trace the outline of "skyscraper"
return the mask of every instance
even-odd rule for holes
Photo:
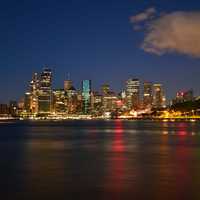
[[[31,93],[30,92],[26,92],[25,94],[24,103],[24,109],[26,113],[31,113]]]
[[[39,78],[37,73],[34,73],[31,81],[29,86],[30,88],[31,98],[30,107],[32,108],[30,108],[32,113],[37,113],[38,111],[38,100],[39,84]]]
[[[46,68],[45,68],[41,74],[40,77],[40,82],[38,98],[38,112],[41,114],[47,114],[51,112],[52,98],[52,88],[51,90],[52,84],[52,71],[50,69]]]
[[[65,99],[66,99],[65,92],[63,89],[57,89],[53,91],[53,105],[52,103],[53,107],[52,105],[53,109],[52,109],[56,114],[58,113],[62,113],[66,112]]]
[[[67,91],[71,89],[73,85],[71,80],[65,80],[64,83],[64,90]]]
[[[129,110],[130,109],[137,109],[139,107],[140,103],[140,83],[138,79],[128,79],[126,83],[126,104]]]
[[[82,92],[83,108],[83,112],[84,114],[88,114],[90,109],[91,99],[91,80],[83,80],[82,83]]]
[[[153,100],[153,96],[152,91],[153,93],[152,87],[152,83],[150,82],[144,82],[143,97],[143,104],[144,108],[150,108],[152,106]]]
[[[109,94],[110,90],[110,85],[108,84],[103,84],[101,87],[101,91],[103,96],[105,96]]]
[[[164,108],[166,105],[166,100],[164,92],[163,85],[161,84],[157,84],[159,83],[153,85],[153,107],[156,108]]]

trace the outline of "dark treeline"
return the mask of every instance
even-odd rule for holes
[[[200,109],[200,100],[195,100],[193,101],[188,101],[180,103],[177,103],[171,106],[171,110],[179,111],[184,112],[188,112],[194,110],[194,111]]]

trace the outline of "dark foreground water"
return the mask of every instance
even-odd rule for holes
[[[138,200],[143,199],[160,199],[165,200],[200,199],[200,122],[169,122],[135,121],[68,121],[66,122],[18,122],[0,123],[0,199],[25,199],[29,200],[36,199],[90,199],[115,200],[134,199]]]

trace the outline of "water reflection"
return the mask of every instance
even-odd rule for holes
[[[109,152],[110,156],[108,157],[107,164],[107,168],[105,176],[105,184],[104,189],[106,193],[104,198],[107,199],[120,199],[120,195],[126,186],[126,177],[127,162],[127,158],[125,152],[124,135],[123,125],[121,121],[120,120],[116,120],[114,126],[114,135],[112,138],[111,145],[111,152]]]
[[[4,184],[0,185],[9,188],[0,192],[5,196],[10,190],[11,199],[18,197],[29,199],[47,199],[51,198],[56,199],[112,199],[116,200],[120,199],[169,199],[173,200],[178,199],[199,199],[200,175],[199,169],[200,165],[200,137],[198,133],[200,126],[198,122],[194,123],[186,122],[161,122],[139,121],[124,121],[117,120],[113,121],[95,121],[52,123],[36,124],[18,124],[0,125],[0,153],[1,157],[0,164],[0,175]]]

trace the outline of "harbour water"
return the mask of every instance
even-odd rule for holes
[[[160,199],[165,200],[200,199],[200,122],[171,122],[149,121],[122,121],[118,120],[108,121],[91,121],[60,121],[52,122],[8,121],[0,122],[0,191],[1,199],[70,199],[92,199],[113,200],[134,199],[138,200],[143,199]]]

